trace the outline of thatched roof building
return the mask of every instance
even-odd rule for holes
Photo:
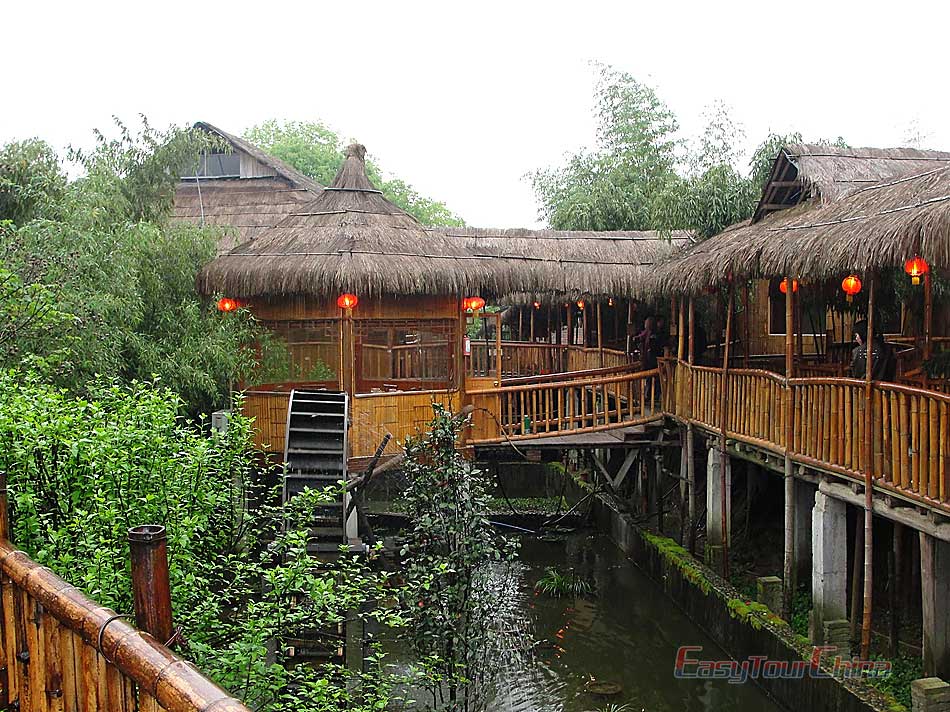
[[[288,214],[312,199],[324,189],[321,185],[290,166],[241,138],[226,132],[206,122],[197,122],[194,127],[218,137],[230,147],[230,152],[212,153],[202,156],[197,170],[182,176],[177,187],[172,213],[173,220],[226,228],[217,249],[221,254],[273,227]]]
[[[787,275],[823,277],[850,270],[861,271],[899,264],[918,253],[935,266],[950,266],[950,153],[909,149],[843,149],[809,146],[791,146],[778,155],[756,217],[733,226],[665,263],[656,278],[664,290],[693,292],[725,280],[730,273],[745,277],[771,277]],[[791,178],[782,165],[795,165],[795,178]],[[798,194],[787,184],[798,182]]]
[[[365,148],[355,144],[348,149],[346,159],[332,185],[288,214],[272,229],[264,231],[211,262],[199,275],[198,286],[203,293],[221,292],[237,298],[274,297],[293,295],[332,296],[348,290],[367,296],[390,294],[439,295],[481,294],[496,297],[514,292],[638,296],[646,289],[653,265],[687,240],[685,233],[676,233],[669,238],[653,232],[586,232],[425,227],[382,195],[365,175]]]
[[[505,290],[506,286],[495,280],[487,266],[488,258],[471,255],[464,242],[424,228],[416,219],[390,202],[368,179],[365,168],[365,147],[355,144],[347,149],[346,158],[331,186],[304,205],[299,206],[273,228],[212,261],[198,276],[198,289],[205,293],[221,292],[239,298],[296,295],[330,296],[349,290],[368,297],[389,294],[460,294],[477,290],[481,284]]]

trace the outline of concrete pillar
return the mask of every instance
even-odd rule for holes
[[[935,538],[920,532],[921,588],[922,598],[923,660],[923,671],[925,675],[942,678],[950,678],[950,543]]]
[[[757,601],[765,605],[774,613],[781,616],[782,602],[782,579],[776,576],[758,577],[756,581],[757,597]]]
[[[796,500],[794,534],[795,540],[793,557],[796,582],[808,581],[812,568],[812,509],[815,501],[816,485],[796,479],[794,488]]]
[[[946,712],[950,707],[950,684],[939,678],[931,677],[911,681],[912,712]]]
[[[715,447],[708,449],[707,460],[706,517],[706,540],[705,563],[718,572],[722,569],[722,561],[723,543],[731,544],[731,458],[726,459],[727,464],[725,480],[726,496],[726,527],[723,531],[722,502],[723,498],[722,493],[721,460],[720,451]]]
[[[810,623],[810,637],[815,645],[825,644],[825,623],[847,619],[847,528],[846,505],[843,501],[832,498],[817,490],[812,511],[812,588],[813,606]]]

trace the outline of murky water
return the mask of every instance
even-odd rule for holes
[[[677,648],[682,645],[703,645],[702,659],[724,658],[722,650],[673,606],[652,581],[631,564],[608,538],[583,532],[558,541],[542,541],[532,537],[521,538],[520,560],[513,572],[518,584],[512,588],[513,604],[524,621],[526,644],[534,652],[513,658],[489,707],[494,712],[578,712],[607,709],[609,705],[625,705],[630,712],[735,711],[780,710],[753,684],[731,685],[724,681],[677,680],[672,676]],[[549,565],[565,573],[572,568],[595,586],[592,594],[583,597],[553,598],[534,594],[534,585]],[[620,685],[620,693],[607,697],[590,694],[585,687],[591,678]]]

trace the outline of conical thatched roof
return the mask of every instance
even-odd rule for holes
[[[854,189],[834,202],[811,200],[792,208],[772,213],[756,223],[745,221],[695,246],[663,265],[657,279],[665,290],[693,292],[724,280],[731,273],[743,277],[769,277],[789,275],[805,278],[825,278],[844,271],[863,271],[902,264],[905,260],[919,253],[934,267],[950,268],[950,166],[939,161],[929,163],[929,169]]]
[[[366,176],[364,146],[355,144],[347,149],[346,158],[331,186],[268,231],[209,263],[198,276],[198,290],[204,293],[222,292],[239,298],[298,294],[331,295],[350,290],[366,296],[389,294],[457,294],[477,290],[480,285],[494,282],[484,259],[470,255],[463,242],[425,229],[419,222],[387,200]]]

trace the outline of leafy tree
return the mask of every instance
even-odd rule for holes
[[[330,185],[344,159],[345,144],[341,137],[321,122],[307,122],[293,121],[281,123],[275,120],[268,120],[245,131],[245,138],[323,185]],[[463,221],[444,204],[421,195],[411,185],[395,177],[384,179],[381,170],[373,160],[367,160],[367,171],[372,182],[379,187],[388,199],[426,225],[445,226],[464,225]]]
[[[436,404],[428,433],[407,442],[405,473],[409,485],[404,494],[405,509],[412,523],[402,555],[408,556],[404,571],[406,586],[403,595],[410,618],[409,625],[412,646],[424,668],[424,685],[432,695],[433,708],[460,710],[483,709],[494,678],[514,647],[508,634],[519,627],[507,614],[505,592],[512,590],[509,567],[514,553],[513,545],[494,531],[486,519],[490,501],[486,477],[454,448],[464,421]]]
[[[250,347],[258,332],[248,314],[220,315],[194,291],[196,272],[214,256],[217,230],[171,223],[167,218],[180,166],[210,146],[207,134],[187,129],[156,130],[144,122],[137,134],[118,122],[118,138],[108,139],[99,132],[94,150],[69,154],[84,170],[73,182],[64,180],[52,153],[40,144],[10,144],[0,154],[19,157],[0,166],[0,198],[9,221],[0,225],[0,253],[9,293],[0,293],[0,333],[17,334],[2,345],[0,365],[30,364],[56,383],[80,390],[97,375],[144,380],[156,375],[183,397],[191,413],[210,410],[224,402],[229,384],[251,370],[256,359]]]
[[[309,490],[282,506],[278,490],[262,487],[250,441],[250,422],[236,413],[226,433],[205,435],[206,423],[185,423],[178,417],[179,401],[169,390],[139,381],[124,387],[100,380],[89,386],[89,398],[77,398],[21,372],[0,372],[0,468],[8,475],[12,537],[17,545],[104,605],[125,613],[132,610],[127,529],[138,524],[160,524],[167,528],[174,620],[183,632],[179,652],[255,710],[325,712],[341,709],[381,710],[396,696],[395,685],[402,680],[385,671],[378,651],[363,673],[286,664],[287,641],[306,629],[333,629],[347,617],[358,616],[395,627],[404,624],[399,611],[364,605],[393,592],[390,576],[347,554],[336,564],[317,573],[306,550],[313,508],[330,494]]]

